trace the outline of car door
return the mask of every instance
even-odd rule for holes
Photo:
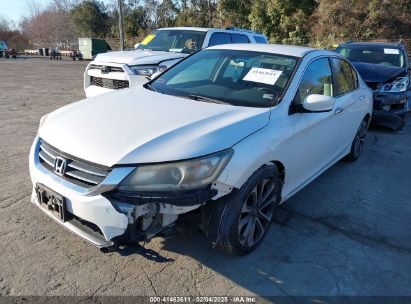
[[[309,112],[303,109],[302,104],[304,98],[311,94],[317,94],[329,96],[334,96],[334,85],[332,77],[332,72],[329,57],[321,57],[310,62],[304,72],[301,78],[297,92],[291,105],[288,118],[294,130],[294,134],[287,140],[286,146],[291,158],[288,162],[291,164],[288,174],[290,183],[288,187],[296,190],[321,172],[334,161],[338,153],[339,140],[337,135],[339,131],[334,110],[323,112]]]
[[[339,150],[342,151],[346,150],[347,146],[350,146],[353,140],[359,126],[363,118],[363,108],[362,103],[365,103],[366,93],[359,86],[357,73],[346,60],[336,57],[332,57],[331,62],[334,82],[336,101],[335,107],[336,123],[340,126],[338,135],[339,139]]]

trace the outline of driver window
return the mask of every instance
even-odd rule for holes
[[[294,105],[302,105],[304,99],[309,95],[314,94],[318,94],[328,96],[333,96],[334,93],[332,76],[331,69],[328,58],[322,58],[316,60],[309,65],[305,72],[300,84],[296,95],[294,99]]]

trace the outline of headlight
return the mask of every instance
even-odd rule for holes
[[[145,165],[137,167],[120,185],[118,189],[121,191],[160,191],[189,190],[199,188],[208,185],[215,181],[225,167],[234,152],[230,149],[203,157],[185,161],[153,165]]]
[[[167,68],[167,66],[161,65],[151,65],[149,66],[130,66],[130,68],[136,76],[137,75],[144,76],[149,78],[150,77],[154,74],[160,72],[160,73],[164,72]]]
[[[407,90],[409,86],[410,82],[408,77],[401,77],[388,84],[383,85],[380,89],[379,91],[382,92],[403,92]]]

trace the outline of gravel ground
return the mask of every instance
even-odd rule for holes
[[[247,257],[233,258],[213,249],[192,222],[187,222],[175,237],[167,238],[156,238],[146,245],[145,250],[132,249],[119,253],[103,253],[71,234],[48,218],[30,203],[31,184],[28,171],[28,153],[41,116],[68,103],[84,98],[82,75],[87,62],[53,61],[41,59],[3,60],[0,63],[0,240],[0,295],[258,295],[267,296],[392,295],[411,296],[411,136],[410,117],[404,130],[397,133],[375,130],[369,133],[364,153],[358,162],[352,164],[338,163],[282,206],[264,242],[257,251]]]

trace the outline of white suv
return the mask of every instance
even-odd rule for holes
[[[179,215],[198,209],[204,231],[212,243],[232,254],[247,254],[256,248],[266,234],[276,208],[328,168],[344,157],[353,162],[360,156],[371,117],[373,98],[371,91],[348,61],[337,54],[329,51],[287,46],[238,44],[217,46],[200,51],[177,64],[140,88],[94,97],[68,105],[43,117],[30,153],[30,172],[33,185],[32,202],[49,216],[79,236],[99,247],[107,247],[148,240],[175,222]]]
[[[149,35],[138,45],[136,50],[119,52],[112,52],[100,54],[88,65],[84,74],[84,88],[87,97],[90,97],[115,90],[138,86],[144,84],[154,74],[162,72],[190,54],[207,47],[224,44],[239,43],[267,43],[267,37],[259,33],[247,30],[233,28],[221,29],[199,28],[183,27],[185,28],[166,28],[155,30]]]

